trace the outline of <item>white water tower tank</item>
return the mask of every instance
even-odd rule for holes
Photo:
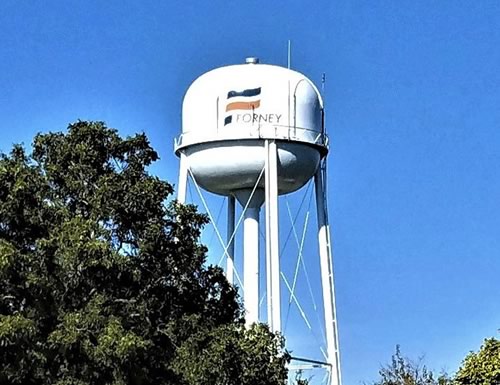
[[[277,141],[278,155],[278,193],[284,195],[300,188],[315,174],[321,158],[327,154],[323,123],[323,102],[320,94],[312,82],[299,72],[273,65],[258,64],[258,58],[248,58],[245,64],[217,68],[202,75],[191,84],[184,97],[182,113],[182,133],[176,143],[176,154],[182,151],[189,160],[190,170],[197,183],[206,190],[221,195],[230,195],[241,189],[252,189],[261,174],[265,162],[264,139],[273,139]],[[264,181],[263,177],[258,187],[263,189]]]

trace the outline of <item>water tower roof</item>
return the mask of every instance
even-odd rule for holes
[[[214,69],[197,78],[188,89],[183,100],[182,134],[176,145],[176,151],[187,146],[200,143],[261,138],[302,142],[319,148],[323,154],[327,152],[326,137],[323,126],[324,122],[323,101],[319,91],[309,79],[299,72],[282,67],[258,63],[257,58],[247,58],[247,64],[233,65]]]

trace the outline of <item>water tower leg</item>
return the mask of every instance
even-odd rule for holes
[[[332,253],[327,209],[326,208],[326,197],[324,187],[325,180],[324,179],[323,168],[319,167],[315,175],[315,185],[318,227],[319,250],[320,258],[322,288],[324,305],[324,310],[325,326],[327,342],[327,354],[328,362],[331,364],[330,385],[341,385],[340,359],[338,344],[338,337],[336,317],[335,300],[332,260]]]
[[[227,235],[226,233],[227,241],[227,254],[226,277],[230,284],[233,284],[234,280],[234,238],[233,236],[235,224],[235,198],[231,194],[228,198],[227,215]]]
[[[243,217],[243,272],[244,306],[246,314],[245,318],[247,326],[259,322],[259,224],[260,208],[264,202],[265,196],[264,190],[257,188],[253,190],[248,189],[234,190],[235,197],[244,208]]]
[[[259,321],[259,221],[260,207],[248,207],[244,214],[243,260],[244,266],[244,305],[246,313],[246,325],[249,326]]]
[[[186,200],[186,195],[188,175],[188,161],[186,155],[181,150],[180,155],[180,163],[179,176],[179,180],[177,188],[177,202],[184,204]]]
[[[277,163],[277,148],[275,140],[266,140],[265,144],[266,150],[266,159],[265,182],[266,198],[265,202],[266,206],[266,255],[267,307],[267,315],[269,327],[274,331],[281,332],[280,274],[279,251],[278,205],[278,186]]]

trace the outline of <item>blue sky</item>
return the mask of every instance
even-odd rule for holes
[[[103,120],[125,135],[144,130],[163,159],[151,171],[176,183],[178,163],[173,153],[173,138],[179,133],[182,96],[195,77],[215,67],[242,62],[246,56],[259,56],[264,63],[286,65],[288,38],[292,41],[292,67],[319,83],[322,72],[326,73],[325,101],[331,146],[329,160],[329,200],[335,255],[336,284],[344,383],[350,385],[375,379],[380,364],[388,361],[397,343],[408,356],[425,355],[429,367],[454,372],[467,352],[478,348],[483,338],[497,335],[500,322],[500,86],[500,3],[496,0],[466,1],[383,1],[339,0],[335,1],[39,1],[2,0],[0,8],[0,150],[8,151],[13,143],[23,142],[28,146],[36,132],[62,129],[77,119]]]

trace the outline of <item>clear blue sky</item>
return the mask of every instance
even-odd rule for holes
[[[266,63],[286,65],[286,40],[293,41],[292,66],[317,82],[326,71],[327,126],[331,137],[329,202],[333,232],[341,349],[345,385],[354,385],[377,378],[378,365],[389,360],[396,344],[401,344],[404,353],[413,357],[425,354],[428,365],[437,370],[455,371],[467,352],[478,348],[483,338],[498,335],[500,316],[500,4],[499,0],[464,1],[453,0],[391,1],[333,0],[303,1],[34,1],[2,0],[0,4],[0,150],[7,151],[15,141],[28,145],[38,131],[61,130],[77,119],[103,120],[124,134],[145,131],[162,158],[152,171],[174,183],[177,179],[177,160],[172,153],[173,138],[180,132],[180,110],[183,93],[196,76],[218,66],[243,62],[245,56],[256,55]]]

